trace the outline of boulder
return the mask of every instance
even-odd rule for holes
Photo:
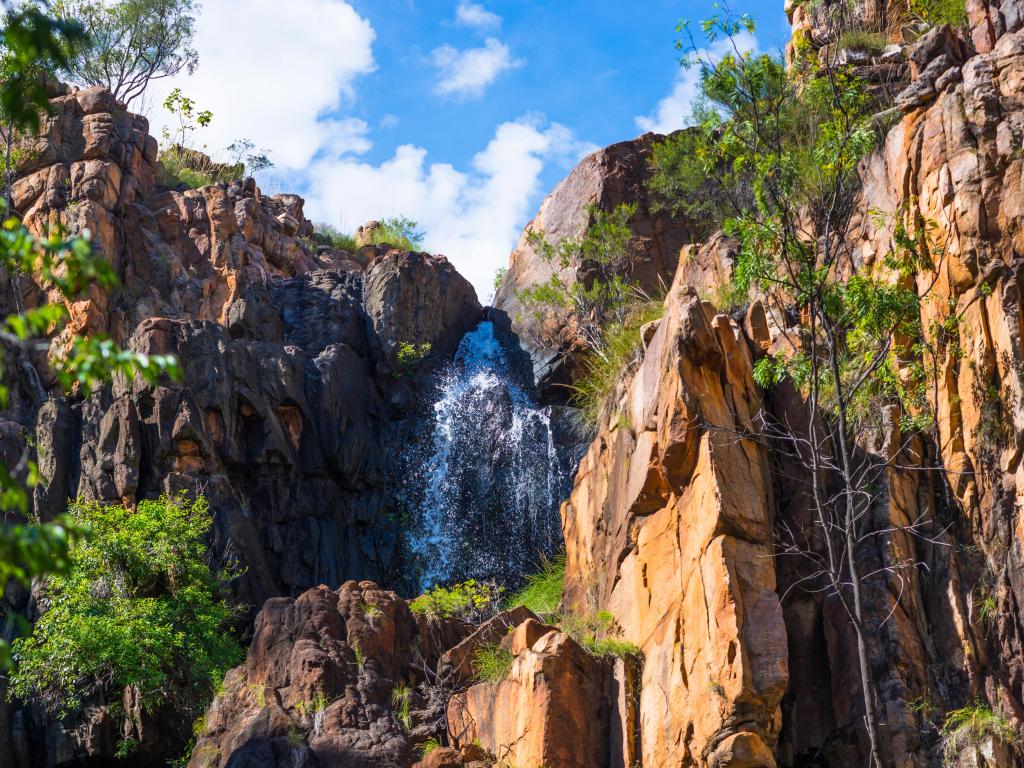
[[[480,683],[453,698],[449,706],[448,719],[450,738],[457,743],[479,743],[500,762],[511,765],[547,765],[562,768],[608,768],[610,764],[609,728],[611,664],[590,654],[565,633],[549,628],[531,647],[520,650],[506,679],[496,683]]]

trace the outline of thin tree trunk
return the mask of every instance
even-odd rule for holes
[[[864,614],[860,570],[857,563],[858,537],[856,527],[855,490],[850,468],[850,457],[847,436],[846,406],[837,356],[836,343],[831,327],[827,332],[829,347],[830,367],[836,394],[838,417],[838,435],[845,500],[845,512],[844,529],[847,551],[847,562],[853,598],[853,624],[857,640],[858,660],[865,712],[865,724],[870,743],[871,761],[868,768],[883,768],[880,749],[873,677],[870,666],[864,620]]]

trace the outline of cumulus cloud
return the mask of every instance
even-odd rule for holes
[[[698,67],[680,69],[670,94],[659,101],[651,115],[635,117],[635,123],[641,131],[667,134],[687,126],[690,122],[694,103],[700,91],[700,71]],[[700,54],[716,61],[733,49],[730,40],[721,40],[707,49],[702,50]],[[754,36],[744,31],[735,37],[735,42],[740,51],[757,51],[757,41]]]
[[[460,2],[456,10],[456,23],[463,26],[481,29],[494,29],[501,26],[502,18],[498,15],[488,10],[481,4],[464,1]]]
[[[243,136],[272,149],[272,157],[279,169],[302,168],[326,145],[341,143],[348,152],[369,149],[364,123],[320,119],[354,98],[353,81],[375,69],[372,47],[375,36],[372,26],[346,2],[335,0],[247,0],[242,14],[235,0],[204,0],[197,26],[196,44],[201,63],[195,74],[152,83],[148,112],[156,135],[171,119],[160,105],[171,88],[179,87],[202,108],[214,112],[212,125],[196,134],[196,144],[205,144],[214,156],[235,139]]]
[[[479,98],[484,92],[502,73],[522,66],[525,62],[512,56],[509,47],[496,38],[491,37],[486,39],[483,47],[459,50],[449,45],[445,45],[435,49],[432,53],[433,63],[440,77],[435,89],[439,94],[461,98]]]
[[[580,142],[571,130],[560,124],[546,122],[541,116],[533,115],[499,125],[486,147],[474,156],[467,170],[459,170],[447,163],[429,163],[427,149],[411,145],[400,146],[392,157],[377,166],[349,155],[316,162],[310,172],[307,213],[314,219],[327,221],[351,230],[368,220],[403,215],[414,218],[427,233],[426,250],[447,255],[459,272],[473,283],[482,301],[491,298],[494,271],[507,264],[508,256],[540,195],[540,176],[547,163],[569,165],[596,147]]]

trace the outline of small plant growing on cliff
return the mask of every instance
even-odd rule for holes
[[[415,614],[434,618],[455,618],[471,623],[477,623],[489,617],[495,613],[500,600],[501,588],[494,584],[471,579],[450,587],[436,586],[410,602],[409,607]]]
[[[637,295],[629,280],[632,255],[633,235],[629,223],[636,214],[636,205],[622,205],[609,212],[594,206],[587,208],[591,223],[581,239],[568,238],[556,244],[550,242],[543,231],[532,232],[528,239],[542,259],[550,265],[553,275],[546,281],[517,292],[517,297],[530,319],[541,329],[551,314],[569,318],[573,330],[591,354],[600,357],[605,355],[605,327],[623,322]],[[575,266],[586,272],[586,276],[571,280],[563,279],[562,272]],[[543,346],[555,346],[542,330],[537,341]]]
[[[405,732],[409,732],[412,726],[411,710],[412,694],[412,690],[408,685],[400,684],[393,689],[391,697],[392,704],[396,719]]]
[[[475,653],[473,657],[473,668],[476,679],[482,682],[496,684],[506,679],[515,659],[511,651],[495,643],[481,646]]]
[[[385,244],[407,251],[421,251],[425,235],[416,221],[403,216],[386,218],[370,232],[369,243],[378,245]]]
[[[424,741],[420,748],[420,753],[421,757],[425,757],[438,749],[442,747],[440,740],[432,736]]]
[[[405,341],[399,342],[396,353],[396,369],[392,375],[397,379],[411,377],[430,353],[433,347],[428,341],[417,345]]]
[[[313,241],[318,245],[345,251],[352,253],[359,249],[354,237],[329,224],[323,223],[318,223],[314,225]]]
[[[528,577],[525,586],[517,593],[507,600],[506,605],[509,609],[519,606],[525,606],[543,620],[549,622],[557,620],[562,597],[566,563],[564,553],[544,563],[538,572]]]
[[[981,701],[974,704],[952,711],[947,716],[942,726],[944,756],[947,765],[951,767],[958,765],[961,752],[966,749],[982,745],[985,740],[992,739],[1009,747],[1016,748],[1018,741],[1017,733],[1008,719]]]
[[[14,641],[16,666],[10,679],[12,695],[22,699],[34,696],[45,707],[55,713],[73,712],[87,695],[132,687],[138,691],[144,710],[150,711],[169,700],[185,710],[205,707],[221,674],[240,659],[240,646],[225,627],[234,613],[222,596],[223,580],[208,567],[204,538],[213,521],[205,500],[165,497],[140,502],[136,510],[90,502],[77,502],[70,511],[75,522],[90,529],[90,538],[71,545],[68,573],[51,577],[45,587],[45,609],[29,636]]]

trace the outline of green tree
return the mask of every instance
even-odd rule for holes
[[[116,692],[131,686],[147,711],[167,701],[189,713],[203,708],[227,669],[239,661],[241,648],[226,627],[233,614],[223,596],[225,575],[210,571],[204,539],[213,521],[204,498],[167,497],[140,502],[136,510],[79,501],[69,511],[74,522],[90,531],[90,536],[71,544],[67,572],[47,578],[42,605],[46,606],[31,635],[14,641],[15,667],[10,677],[12,695],[22,698],[34,697],[54,713],[73,712],[88,695]]]
[[[69,50],[62,70],[72,81],[80,84],[106,86],[124,105],[130,105],[144,93],[152,80],[170,77],[182,72],[193,73],[198,63],[198,54],[192,46],[197,6],[195,0],[119,0],[112,2],[101,0],[56,0],[54,10],[58,18],[66,22],[78,22],[84,27],[89,40],[89,46]]]
[[[735,38],[741,31],[754,32],[754,21],[748,16],[721,15],[701,23],[708,43],[725,43],[728,53],[712,60],[685,23],[680,26],[685,65],[698,68],[704,105],[689,145],[692,155],[679,172],[668,162],[658,168],[665,192],[691,194],[695,182],[717,188],[716,197],[729,203],[721,211],[725,231],[740,241],[734,277],[739,292],[753,291],[779,317],[793,318],[793,326],[782,331],[782,351],[757,363],[754,376],[760,385],[771,388],[786,377],[799,389],[807,409],[805,430],[775,422],[766,414],[765,436],[803,468],[801,480],[814,522],[807,530],[781,532],[779,550],[804,561],[802,584],[839,601],[854,630],[871,764],[882,767],[874,675],[870,661],[869,636],[885,617],[868,615],[863,590],[879,573],[866,573],[863,563],[869,544],[885,533],[872,528],[872,507],[878,500],[875,489],[889,461],[859,450],[884,402],[905,405],[894,369],[920,335],[920,298],[913,283],[916,272],[927,265],[927,251],[912,230],[898,228],[893,248],[873,274],[852,271],[849,229],[859,190],[858,162],[876,146],[873,103],[863,83],[831,53],[806,71],[799,59],[789,70],[781,59],[740,50]],[[918,562],[893,563],[886,572],[918,567]],[[894,338],[912,341],[897,348]]]
[[[629,223],[637,211],[631,203],[606,212],[593,205],[588,208],[589,226],[582,238],[567,238],[553,245],[542,231],[530,233],[530,242],[553,271],[549,280],[517,292],[517,297],[527,314],[541,327],[550,312],[570,316],[573,329],[593,355],[605,357],[605,328],[611,324],[621,323],[639,297],[637,290],[629,281],[633,236]],[[542,345],[551,345],[542,335],[534,341]],[[571,269],[571,277],[562,276]]]

